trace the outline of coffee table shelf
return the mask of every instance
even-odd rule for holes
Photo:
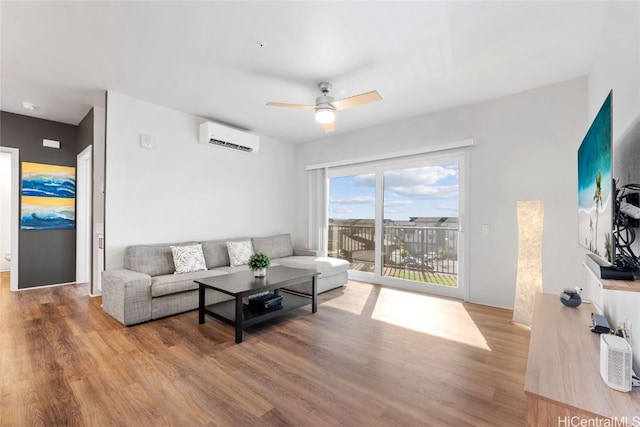
[[[282,306],[274,309],[269,309],[261,311],[250,311],[248,304],[243,304],[243,326],[249,326],[281,315],[305,306],[311,304],[312,300],[310,296],[303,296],[291,293],[284,290],[279,290],[279,295],[283,297],[282,302]],[[231,325],[235,325],[235,300],[232,300],[210,305],[205,307],[205,313],[215,318]]]

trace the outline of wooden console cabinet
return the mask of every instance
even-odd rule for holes
[[[577,308],[565,307],[559,300],[559,295],[539,293],[536,298],[525,382],[525,391],[527,402],[527,425],[533,427],[548,426],[599,425],[623,425],[640,426],[640,390],[636,389],[627,393],[614,390],[608,387],[600,376],[599,365],[600,356],[599,347],[599,335],[590,331],[591,321],[591,312],[596,310],[591,304],[583,304]],[[606,424],[606,420],[618,422]],[[597,419],[601,421],[583,421]]]

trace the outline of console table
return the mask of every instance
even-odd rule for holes
[[[591,321],[591,313],[595,308],[590,304],[583,304],[577,308],[564,306],[559,300],[559,295],[541,293],[536,296],[525,383],[525,391],[527,402],[527,425],[532,427],[543,426],[569,426],[581,419],[622,420],[622,424],[611,425],[640,425],[640,391],[635,389],[627,393],[614,390],[608,387],[600,376],[599,366],[600,360],[599,335],[590,331]]]

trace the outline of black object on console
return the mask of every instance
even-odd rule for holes
[[[604,316],[597,314],[593,313],[591,314],[592,324],[592,329],[591,327],[592,332],[602,334],[610,334],[610,327],[607,320]]]
[[[600,266],[600,274],[602,279],[617,280],[634,281],[634,271],[629,268],[621,268],[614,266]]]
[[[580,294],[574,289],[568,288],[563,290],[563,291],[560,295],[560,301],[565,305],[571,307],[577,307],[581,304],[582,300]]]

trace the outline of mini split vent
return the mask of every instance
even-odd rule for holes
[[[199,142],[202,144],[207,144],[211,146],[216,146],[246,152],[256,153],[259,148],[259,137],[239,130],[224,126],[211,122],[205,122],[200,125],[200,135]]]

